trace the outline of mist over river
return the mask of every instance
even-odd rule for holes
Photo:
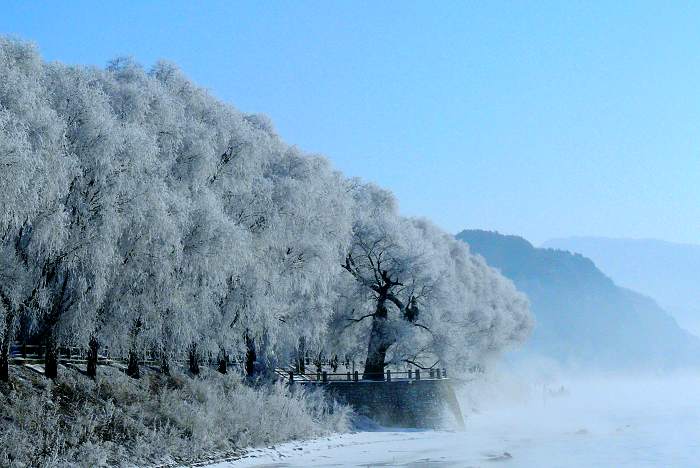
[[[592,467],[700,467],[700,376],[687,374],[669,377],[603,376],[584,379],[547,379],[545,383],[513,377],[490,378],[483,382],[467,386],[461,393],[463,409],[467,417],[465,431],[376,431],[334,436],[301,443],[291,443],[252,452],[248,458],[217,466],[257,466],[280,467],[335,466],[486,467],[492,466],[585,468]]]

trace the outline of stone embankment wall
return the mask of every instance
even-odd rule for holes
[[[460,428],[464,427],[463,417],[453,388],[449,379],[433,380],[361,381],[357,382],[333,381],[323,384],[326,391],[338,400],[352,406],[357,413],[369,417],[380,425],[418,428],[437,428],[455,424]]]

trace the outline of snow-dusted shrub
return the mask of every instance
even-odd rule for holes
[[[134,380],[115,370],[105,370],[95,382],[75,372],[64,372],[52,383],[20,369],[21,379],[13,380],[13,386],[0,387],[0,445],[6,449],[0,453],[0,466],[84,466],[88,467],[160,463],[177,460],[184,463],[217,454],[227,454],[249,446],[266,445],[292,439],[311,437],[348,429],[349,409],[326,401],[321,393],[290,389],[282,385],[269,384],[251,387],[236,375],[221,375],[204,369],[201,377],[194,379],[179,373],[169,379],[157,374],[150,374],[139,380]]]
[[[253,388],[243,384],[239,377],[232,375],[220,375],[212,372],[204,379],[182,379],[179,388],[162,388],[151,411],[162,419],[159,423],[175,427],[182,431],[189,444],[188,450],[197,453],[213,448],[226,449],[233,444],[240,446],[275,443],[285,440],[320,435],[327,432],[345,430],[348,424],[348,409],[328,403],[319,392],[293,391],[279,384]]]

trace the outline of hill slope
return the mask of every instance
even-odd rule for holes
[[[604,369],[623,368],[667,368],[700,363],[700,340],[679,327],[675,321],[651,299],[630,290],[619,287],[596,267],[591,260],[581,255],[559,250],[536,248],[523,238],[478,230],[466,230],[458,234],[457,238],[469,244],[472,252],[482,255],[487,262],[513,281],[518,288],[529,296],[536,321],[535,330],[527,347],[528,351],[538,353],[564,363]]]
[[[618,284],[651,296],[666,310],[674,316],[683,327],[700,336],[700,290],[697,283],[697,276],[700,269],[700,245],[682,244],[650,239],[618,239],[594,237],[572,237],[548,240],[543,247],[564,249],[579,253],[590,258]]]

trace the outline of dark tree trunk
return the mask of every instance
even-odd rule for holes
[[[367,356],[364,368],[363,379],[368,380],[378,380],[380,381],[384,379],[384,371],[386,358],[386,354],[393,341],[388,335],[387,326],[387,321],[388,313],[384,300],[379,300],[377,307],[376,312],[372,319],[372,326],[369,339]]]
[[[334,373],[336,373],[339,366],[339,361],[337,355],[334,355],[330,362],[331,369],[332,369]]]
[[[253,376],[255,369],[255,363],[257,356],[256,357],[255,345],[254,341],[247,333],[245,336],[246,349],[247,347],[245,362],[245,371],[247,376]]]
[[[170,364],[171,356],[170,329],[167,322],[160,340],[159,361],[160,370],[163,375],[170,376],[171,374],[171,362]],[[170,310],[166,308],[166,318]]]
[[[52,379],[57,379],[58,367],[60,357],[60,352],[55,337],[55,333],[53,329],[50,329],[47,334],[45,341],[45,355],[44,359],[45,365],[45,377]]]
[[[319,353],[316,358],[314,362],[316,369],[317,374],[320,374],[322,371],[322,363],[323,365],[322,356],[323,358],[322,353]]]
[[[168,376],[170,376],[170,362],[168,353],[164,350],[161,350],[160,357],[160,369],[162,374]]]
[[[3,342],[3,347],[2,354],[0,357],[0,381],[5,382],[9,381],[9,352],[6,353]]]
[[[197,344],[193,342],[189,347],[188,353],[189,361],[189,368],[190,372],[194,375],[198,375],[200,371],[199,362],[199,357],[197,348]]]
[[[13,336],[15,321],[15,312],[9,301],[5,306],[7,308],[6,313],[2,340],[0,343],[0,381],[8,382],[9,378],[9,357]]]
[[[49,285],[58,281],[60,285],[49,313],[45,320],[45,329],[44,333],[45,345],[45,354],[44,358],[45,366],[45,376],[51,379],[57,378],[60,355],[60,351],[56,337],[56,327],[65,311],[70,305],[67,299],[67,293],[69,280],[69,276],[65,271],[62,276],[57,274],[56,267],[53,263],[50,267],[46,275],[46,281]]]
[[[140,316],[133,323],[129,334],[130,342],[130,347],[128,355],[128,361],[126,373],[129,377],[136,379],[140,378],[140,372],[138,350],[138,336],[140,333],[143,323]]]
[[[129,377],[136,379],[140,378],[140,370],[138,358],[138,352],[133,348],[129,350],[128,357],[128,361],[126,373]]]
[[[164,314],[165,319],[163,328],[161,332],[160,343],[160,370],[163,375],[171,376],[171,366],[172,350],[172,332],[170,324],[171,309],[166,308]]]
[[[378,331],[381,327],[373,325],[368,348],[368,352],[364,368],[363,379],[368,380],[378,380],[380,381],[384,379],[384,371],[386,358],[386,354],[388,347]],[[380,321],[375,318],[372,322],[376,322]]]
[[[228,355],[226,351],[223,347],[220,347],[219,353],[218,356],[218,365],[217,370],[222,374],[227,374],[228,362]]]
[[[299,341],[297,353],[297,371],[301,374],[305,374],[305,357],[306,353],[305,344],[305,337],[300,337]]]
[[[97,375],[98,354],[99,348],[99,343],[97,337],[93,335],[90,339],[88,348],[87,361],[87,375],[94,380]]]

